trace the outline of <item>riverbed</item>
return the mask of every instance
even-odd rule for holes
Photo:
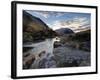
[[[30,47],[32,48],[23,54],[25,54],[29,53],[31,56],[29,58],[25,58],[29,60],[30,60],[33,55],[33,57],[34,59],[29,66],[24,68],[25,69],[37,69],[46,68],[50,68],[65,67],[75,67],[86,66],[90,66],[91,64],[90,59],[91,61],[90,55],[91,57],[90,52],[84,51],[77,49],[66,46],[63,46],[63,45],[56,48],[54,48],[54,42],[57,41],[56,38],[52,38],[54,39],[47,39],[44,41],[36,43],[28,44],[30,45],[26,44],[28,45],[23,45],[23,47]],[[24,61],[23,60],[24,64],[24,66],[27,66],[27,63],[26,65]]]

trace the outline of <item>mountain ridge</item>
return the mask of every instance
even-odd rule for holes
[[[39,18],[32,15],[25,11],[23,11],[23,41],[24,43],[31,42],[35,42],[39,40],[45,40],[47,38],[52,38],[56,36],[57,35],[55,31],[54,31],[50,28],[48,28],[50,27],[45,24],[47,23],[45,23]]]
[[[68,28],[62,28],[55,30],[59,35],[69,34],[73,34],[74,32],[74,31]]]

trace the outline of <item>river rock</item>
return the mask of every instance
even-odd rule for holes
[[[52,58],[54,57],[47,58],[49,57],[42,59],[39,63],[39,68],[55,68],[56,66],[56,61]]]

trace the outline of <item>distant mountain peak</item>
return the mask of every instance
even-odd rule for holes
[[[62,28],[55,30],[58,34],[62,35],[66,34],[70,34],[74,33],[73,30],[72,30],[68,28]]]

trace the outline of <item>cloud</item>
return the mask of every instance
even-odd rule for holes
[[[46,18],[50,17],[49,13],[45,11],[35,11],[37,12],[33,12],[36,14],[44,17],[45,18]]]
[[[57,12],[44,11],[37,11],[33,13],[43,16],[44,18],[48,18],[52,16],[59,17],[63,15],[63,13]]]
[[[90,26],[90,20],[86,17],[75,17],[69,20],[61,21],[59,21],[59,20],[54,22],[52,26],[52,27],[54,30],[62,28],[68,28],[72,29],[72,30],[77,32],[78,30],[82,30],[83,29],[84,30],[89,28]]]
[[[55,15],[55,17],[60,17],[64,15],[65,14],[58,12],[60,13],[56,12],[54,13]]]
[[[54,30],[62,28],[69,27],[67,25],[63,25],[62,22],[63,21],[56,21],[52,24],[54,25],[51,25],[53,30]]]

